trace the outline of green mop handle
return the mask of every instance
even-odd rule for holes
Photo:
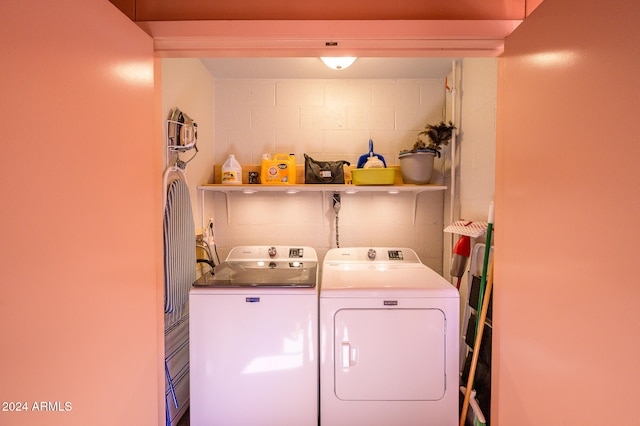
[[[479,293],[478,306],[477,312],[479,313],[481,311],[486,283],[487,277],[488,265],[489,261],[492,237],[493,226],[494,218],[494,204],[492,201],[490,204],[488,219],[488,223],[485,248],[482,273]],[[480,324],[476,323],[476,336]]]

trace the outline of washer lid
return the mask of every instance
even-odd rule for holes
[[[215,266],[212,273],[205,274],[195,282],[193,286],[204,286],[228,288],[243,287],[315,287],[318,273],[318,262],[293,260],[289,261],[260,261],[227,261]]]

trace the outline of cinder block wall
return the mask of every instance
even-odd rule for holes
[[[367,152],[369,138],[373,138],[375,151],[384,156],[388,165],[399,165],[398,152],[412,146],[417,134],[426,124],[442,121],[445,102],[444,81],[437,79],[409,80],[219,80],[215,80],[215,162],[221,165],[229,154],[234,154],[241,164],[259,164],[263,153],[294,153],[302,165],[305,153],[317,159],[333,160],[342,159],[355,163],[360,155]],[[221,194],[207,193],[205,197],[205,216],[214,218],[216,238],[220,255],[224,256],[234,246],[248,244],[292,244],[313,246],[322,258],[328,249],[336,246],[335,215],[327,194],[317,193],[286,194],[282,193],[231,194],[227,197]],[[418,194],[414,219],[414,194],[364,193],[344,194],[338,224],[340,246],[400,246],[415,249],[422,261],[437,271],[442,272],[443,210],[444,192]],[[227,221],[227,201],[230,217]]]

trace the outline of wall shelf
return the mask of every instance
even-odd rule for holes
[[[198,186],[198,189],[202,191],[202,216],[204,219],[204,192],[216,192],[223,193],[225,196],[227,215],[227,224],[230,224],[231,211],[231,206],[229,196],[230,193],[241,193],[249,196],[254,193],[265,192],[278,192],[292,194],[307,192],[317,192],[323,194],[323,211],[327,208],[325,204],[327,198],[324,194],[329,193],[330,196],[335,193],[346,194],[353,194],[363,192],[387,193],[388,194],[409,193],[413,194],[413,221],[414,225],[417,207],[417,195],[424,192],[442,191],[446,190],[447,186],[429,184],[423,185],[408,184],[398,185],[370,185],[324,184],[269,185],[259,184],[233,184],[229,185],[221,184],[206,184]]]
[[[345,193],[370,192],[382,192],[393,193],[406,192],[419,193],[429,191],[441,191],[446,189],[446,186],[428,184],[424,185],[414,185],[410,184],[398,185],[357,185],[335,184],[307,184],[285,185],[245,184],[205,184],[198,186],[198,189],[205,191],[226,192],[241,192],[249,194],[256,192],[285,192],[289,193],[306,192],[320,192]]]

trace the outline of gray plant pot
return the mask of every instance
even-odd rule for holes
[[[425,149],[412,152],[404,152],[399,155],[401,172],[404,183],[417,184],[427,184],[430,182],[432,175],[435,157],[439,154],[437,151],[430,149]]]

